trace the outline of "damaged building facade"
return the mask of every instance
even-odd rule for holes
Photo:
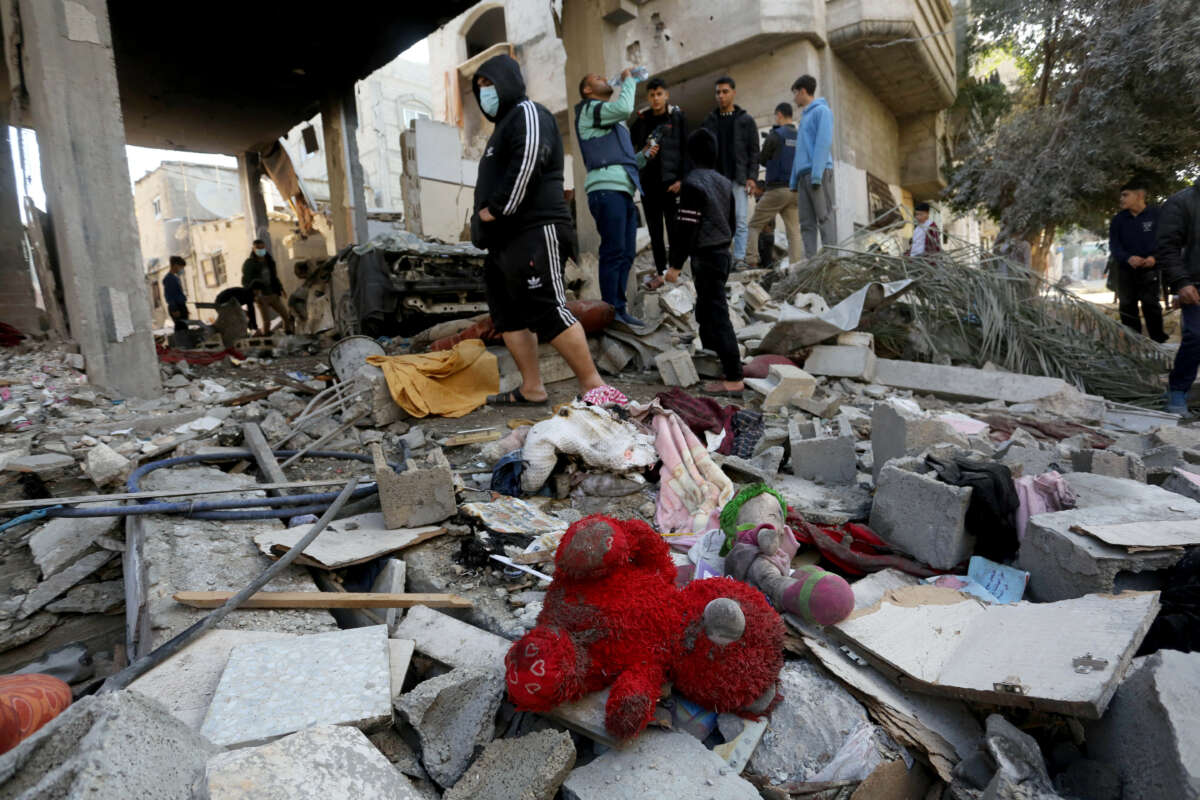
[[[934,198],[944,186],[946,145],[944,110],[954,103],[956,92],[955,11],[949,0],[914,0],[900,4],[854,0],[740,0],[726,3],[632,2],[569,0],[557,6],[536,0],[480,3],[429,37],[434,117],[461,130],[463,158],[477,159],[490,130],[473,97],[469,80],[481,63],[497,53],[511,53],[522,65],[529,96],[555,112],[569,154],[578,151],[568,113],[577,100],[577,83],[584,74],[616,75],[627,65],[642,65],[667,82],[673,103],[684,109],[691,126],[696,126],[714,106],[714,79],[727,74],[737,81],[737,102],[753,116],[761,131],[769,129],[776,104],[792,100],[790,85],[800,74],[813,74],[835,114],[834,156],[838,230],[849,233],[894,207]],[[582,206],[577,216],[583,249],[587,249],[591,217]],[[575,185],[582,185],[585,173],[581,159],[573,159]]]

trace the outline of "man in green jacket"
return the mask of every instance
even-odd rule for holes
[[[626,122],[633,112],[637,85],[629,67],[622,72],[619,94],[602,75],[590,74],[583,78],[579,87],[581,102],[575,106],[575,123],[582,156],[588,170],[585,187],[589,209],[596,223],[601,239],[599,251],[599,280],[602,299],[614,307],[617,320],[641,328],[643,322],[629,314],[626,305],[626,286],[636,251],[637,212],[634,202],[635,193],[640,190],[639,169],[645,165],[647,157],[657,153],[657,145],[643,153],[635,153]]]
[[[274,260],[266,248],[265,242],[259,238],[253,241],[252,253],[242,264],[242,286],[254,292],[255,302],[259,309],[261,321],[261,330],[256,334],[264,337],[270,334],[270,310],[274,310],[283,320],[285,332],[290,335],[294,332],[293,318],[282,299],[283,288],[278,278]]]

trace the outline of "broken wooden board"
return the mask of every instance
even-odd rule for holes
[[[312,608],[410,608],[418,605],[436,607],[465,609],[474,607],[472,601],[459,595],[438,593],[385,593],[270,591],[263,591],[255,594],[239,605],[239,608],[264,608],[287,609]],[[179,591],[172,596],[178,603],[196,608],[216,608],[223,605],[236,593],[228,591]]]
[[[1200,544],[1200,519],[1175,519],[1108,524],[1082,524],[1070,526],[1072,532],[1089,535],[1113,546],[1126,548],[1131,551],[1176,548]]]
[[[875,607],[857,611],[835,628],[864,657],[900,674],[904,686],[918,691],[1000,705],[1063,713],[1087,719],[1100,719],[1159,609],[1158,592],[1130,592],[1118,595],[1091,595],[1053,603],[988,605],[949,588],[922,585],[889,590]]]
[[[295,563],[331,570],[365,562],[423,542],[447,532],[442,526],[425,526],[418,528],[388,530],[384,529],[325,530],[296,558]],[[254,537],[255,542],[263,553],[272,557],[278,557],[285,553],[306,534],[305,528],[301,526],[296,528],[271,530]]]
[[[486,443],[499,440],[503,434],[499,429],[491,429],[465,433],[461,433],[444,438],[437,441],[438,445],[444,447],[454,447]]]

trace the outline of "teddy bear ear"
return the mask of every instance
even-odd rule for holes
[[[745,616],[739,604],[731,598],[716,598],[706,605],[703,615],[703,620],[705,631],[709,640],[718,645],[724,646],[740,640],[745,630],[746,622]]]

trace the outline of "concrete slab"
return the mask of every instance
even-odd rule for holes
[[[403,687],[415,648],[415,644],[412,640],[400,639],[388,639],[389,667],[390,676],[389,681],[390,692],[393,703],[403,692]]]
[[[48,578],[78,560],[100,536],[107,535],[116,529],[118,517],[85,517],[81,518],[55,518],[40,527],[30,536],[28,544],[35,562],[41,569],[43,578]],[[99,507],[102,504],[84,504],[80,508]]]
[[[870,516],[870,527],[888,543],[937,569],[951,569],[965,561],[974,551],[975,537],[965,531],[965,519],[972,492],[971,488],[944,484],[935,477],[888,465],[879,474],[876,493]]]
[[[383,756],[363,733],[357,729],[330,725],[322,725],[298,732],[263,746],[222,753],[209,760],[205,772],[206,800],[333,800],[337,798],[353,798],[357,800],[422,800],[422,796],[407,778]]]
[[[503,668],[498,665],[491,668],[461,667],[423,682],[397,700],[396,708],[420,737],[422,748],[422,762],[430,777],[443,787],[454,786],[469,766],[477,746],[487,745],[495,736],[495,719],[504,691]]]
[[[231,747],[258,744],[317,724],[352,725],[368,732],[392,723],[391,682],[386,626],[375,626],[280,640],[242,644],[233,648],[200,731],[215,743]]]
[[[199,731],[226,666],[230,653],[235,646],[250,643],[295,638],[294,634],[270,631],[217,630],[208,632],[179,652],[132,683],[129,689],[159,702],[188,727]]]
[[[542,730],[516,738],[495,740],[488,744],[475,762],[456,784],[444,794],[443,800],[497,800],[501,798],[519,798],[523,800],[551,800],[575,764],[576,752],[570,735],[562,731]]]
[[[12,750],[0,756],[0,798],[88,798],[92,800],[129,800],[133,798],[154,798],[158,800],[192,800],[194,784],[201,778],[206,761],[220,749],[171,715],[162,705],[129,690],[83,697]]]
[[[70,566],[39,584],[23,598],[16,618],[21,619],[28,617],[47,605],[106,564],[112,559],[114,553],[106,550],[100,550],[83,557]]]
[[[651,797],[674,798],[704,798],[708,800],[760,800],[759,792],[753,785],[730,770],[725,761],[688,733],[647,729],[624,748],[609,750],[585,766],[574,769],[562,786],[564,800],[644,800]]]
[[[42,453],[33,455],[19,456],[11,459],[5,464],[4,469],[18,472],[31,473],[41,476],[68,469],[75,465],[75,460],[71,456],[55,453]]]
[[[361,529],[349,531],[324,530],[316,538],[293,563],[331,570],[362,563],[406,548],[445,533],[447,528],[431,525],[417,528],[387,529]],[[269,530],[254,537],[255,542],[263,554],[277,558],[290,550],[292,546],[307,534],[307,526],[299,526],[294,528]]]
[[[774,364],[769,367],[767,379],[746,379],[746,386],[764,395],[762,405],[763,411],[773,411],[784,407],[795,397],[811,397],[816,388],[816,378],[798,367],[788,364]]]
[[[803,367],[809,374],[836,377],[845,377],[866,382],[874,381],[877,357],[871,348],[862,346],[838,344],[840,345],[820,345],[813,347]]]
[[[848,484],[854,482],[857,472],[857,462],[854,437],[850,436],[824,436],[809,438],[797,435],[790,438],[790,458],[793,474],[800,478],[828,484]],[[799,433],[798,427],[794,432]]]
[[[699,382],[699,376],[691,357],[687,352],[680,350],[670,350],[659,354],[655,357],[654,361],[664,385],[687,387]]]

